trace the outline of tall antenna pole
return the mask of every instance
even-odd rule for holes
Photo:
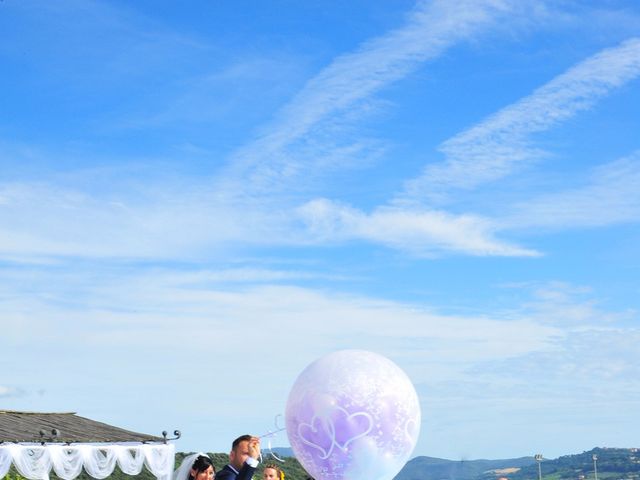
[[[538,480],[542,480],[541,469],[541,463],[543,459],[543,455],[541,454],[536,454],[534,458],[538,464]]]

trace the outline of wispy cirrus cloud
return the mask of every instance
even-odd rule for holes
[[[513,213],[506,218],[503,225],[507,228],[518,228],[541,227],[556,228],[599,227],[631,222],[636,222],[640,220],[640,160],[640,152],[635,152],[627,157],[603,164],[592,170],[584,185],[552,193],[535,196],[527,201],[514,205]]]
[[[452,189],[471,189],[484,183],[494,181],[508,175],[525,163],[534,161],[546,155],[544,151],[536,147],[529,136],[549,129],[590,108],[599,100],[615,89],[640,76],[640,38],[632,38],[615,47],[604,50],[581,62],[519,101],[501,110],[475,126],[442,143],[440,149],[445,156],[445,161],[427,166],[421,176],[408,182],[405,191],[395,199],[395,203],[420,203],[441,199]]]
[[[445,162],[427,167],[422,176],[407,183],[406,190],[394,198],[389,206],[375,208],[371,213],[325,200],[310,201],[301,211],[311,230],[326,238],[361,239],[416,253],[451,251],[474,255],[519,256],[540,255],[535,250],[524,248],[498,239],[505,230],[526,226],[596,226],[638,219],[639,212],[637,155],[601,167],[594,172],[592,184],[582,188],[539,197],[518,206],[514,215],[506,219],[492,219],[476,214],[456,214],[421,206],[460,188],[470,189],[486,182],[497,180],[509,174],[520,165],[545,154],[532,143],[529,135],[549,129],[594,105],[600,99],[616,88],[640,76],[640,39],[629,39],[617,47],[604,50],[573,67],[523,99],[491,116],[485,121],[445,142],[441,150],[448,156]]]
[[[452,189],[473,187],[509,175],[518,165],[544,155],[529,139],[532,134],[547,130],[591,107],[610,92],[640,75],[640,39],[630,39],[616,47],[604,50],[568,70],[527,97],[493,115],[485,121],[445,142],[441,147],[447,158],[444,163],[427,167],[422,176],[407,183],[407,189],[391,202],[392,207],[379,207],[368,213],[349,206],[323,199],[312,200],[298,210],[312,237],[319,241],[364,240],[423,255],[446,250],[475,255],[531,256],[539,252],[499,240],[496,235],[505,226],[480,215],[460,215],[434,209],[405,209],[406,205],[421,204],[424,197],[433,199]],[[442,38],[436,36],[431,51],[397,48],[417,33],[412,23],[401,35],[395,32],[367,44],[359,52],[341,57],[310,82],[304,89],[282,112],[272,131],[238,154],[239,164],[249,168],[250,184],[270,188],[289,177],[295,178],[310,165],[302,163],[288,151],[291,146],[298,148],[298,153],[305,150],[297,142],[302,137],[309,141],[310,132],[328,116],[337,113],[347,105],[357,104],[358,100],[396,79],[396,75],[420,60],[443,48]],[[393,44],[397,57],[389,56],[380,76],[375,75],[363,82],[360,65],[368,65],[381,53],[380,45]],[[420,11],[412,13],[412,22],[431,18]],[[354,91],[348,88],[356,79],[365,86]],[[487,4],[480,9],[482,21],[486,22]],[[265,161],[256,167],[250,165],[257,159]],[[448,41],[460,39],[454,33]],[[270,157],[279,157],[275,163]]]
[[[253,194],[271,193],[284,185],[291,187],[302,181],[301,177],[317,175],[329,168],[354,162],[352,158],[377,152],[368,139],[351,139],[343,143],[335,139],[339,134],[332,127],[341,122],[340,115],[350,115],[374,94],[386,86],[404,77],[422,63],[437,57],[450,47],[481,33],[516,8],[511,2],[499,0],[465,1],[454,4],[439,0],[431,2],[422,1],[408,14],[406,25],[364,43],[354,52],[340,56],[307,83],[304,87],[276,116],[275,120],[265,128],[262,134],[234,154],[227,180],[234,183],[234,188],[241,184],[240,190]],[[327,161],[337,150],[353,150],[332,161]]]
[[[446,2],[420,2],[408,16],[405,25],[382,36],[366,42],[354,52],[340,56],[311,80],[276,116],[275,120],[265,128],[263,134],[236,152],[232,158],[232,164],[222,182],[227,184],[227,189],[257,197],[268,193],[272,201],[274,193],[286,186],[289,196],[301,190],[308,193],[308,177],[315,183],[323,174],[379,155],[384,148],[379,141],[368,138],[354,138],[352,130],[344,128],[345,117],[351,117],[382,88],[404,77],[426,61],[436,58],[449,48],[483,33],[510,15],[517,17],[521,12],[513,2],[491,0],[452,5]],[[310,243],[361,240],[377,243],[421,255],[430,255],[448,250],[474,255],[531,256],[539,253],[495,239],[491,222],[477,215],[457,215],[442,211],[428,210],[413,212],[383,207],[368,214],[338,203],[322,199],[305,202],[296,212],[305,229],[298,237]],[[341,136],[346,129],[351,136],[343,143]]]
[[[475,127],[445,142],[442,147],[448,159],[445,163],[427,167],[425,175],[409,183],[408,189],[388,204],[367,212],[341,203],[320,199],[308,201],[298,208],[296,192],[307,198],[311,197],[305,176],[316,182],[320,174],[379,154],[385,148],[378,140],[354,137],[345,143],[340,140],[341,123],[382,88],[412,72],[418,65],[443,53],[447,48],[484,32],[515,9],[509,1],[470,2],[465,9],[443,2],[422,2],[408,15],[406,25],[365,43],[354,52],[341,56],[308,82],[265,129],[265,133],[236,152],[212,191],[211,187],[191,183],[188,194],[159,183],[148,182],[143,194],[104,197],[81,188],[26,184],[3,185],[0,191],[0,217],[7,226],[0,247],[8,256],[34,253],[59,255],[171,257],[177,252],[206,250],[206,245],[245,242],[249,244],[304,244],[355,240],[376,243],[422,256],[448,251],[472,255],[534,256],[540,253],[498,237],[503,230],[520,226],[516,220],[492,219],[473,213],[463,214],[419,206],[425,188],[436,195],[452,188],[468,188],[507,175],[519,163],[531,160],[540,153],[530,142],[527,136],[551,127],[592,106],[601,97],[640,74],[640,40],[632,39],[587,59],[512,106],[506,108]],[[604,183],[582,193],[578,191],[541,198],[522,208],[538,219],[559,202],[580,206],[595,191],[613,197]],[[635,215],[633,201],[627,198],[620,215]],[[22,222],[27,217],[44,219],[37,225]],[[575,207],[564,217],[579,215]],[[548,223],[563,215],[547,216]],[[634,182],[625,179],[628,191]]]
[[[500,0],[469,1],[455,5],[440,0],[432,2],[420,1],[409,14],[403,26],[364,43],[355,51],[339,57],[312,79],[276,116],[260,136],[230,157],[231,166],[221,174],[213,188],[191,184],[187,195],[159,182],[148,181],[142,194],[128,195],[126,191],[107,198],[79,186],[19,183],[2,186],[4,209],[0,211],[0,217],[6,227],[0,249],[9,255],[38,254],[95,256],[166,257],[178,252],[201,250],[206,245],[238,242],[264,243],[265,239],[277,239],[280,244],[317,243],[317,231],[300,231],[290,217],[291,197],[299,188],[308,199],[306,177],[316,181],[324,172],[379,155],[384,148],[377,140],[355,136],[341,137],[343,124],[359,117],[357,111],[384,87],[404,77],[424,62],[438,57],[449,47],[478,35],[495,25],[515,8],[513,3]],[[505,244],[490,245],[490,228],[477,218],[466,217],[458,218],[437,212],[413,217],[417,224],[411,228],[411,217],[406,215],[394,219],[389,212],[381,212],[368,221],[361,221],[357,238],[381,238],[372,229],[395,224],[409,237],[427,236],[440,249],[452,242],[459,251],[507,251],[510,247]],[[399,247],[413,246],[416,250],[428,251],[412,239],[404,240],[398,235],[385,243]],[[466,226],[473,231],[472,241],[454,240],[453,230]],[[38,225],[22,222],[20,218],[42,218]],[[286,187],[287,198],[283,199],[281,187]],[[447,220],[453,220],[454,228],[446,226]]]

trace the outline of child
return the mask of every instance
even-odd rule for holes
[[[263,473],[263,480],[284,480],[285,476],[284,473],[280,468],[273,464],[269,464],[265,466]]]

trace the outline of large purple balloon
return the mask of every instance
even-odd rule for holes
[[[419,434],[421,418],[418,398],[412,383],[403,371],[387,358],[371,352],[355,350],[346,350],[328,354],[309,365],[298,377],[289,395],[286,410],[286,425],[288,437],[296,457],[307,471],[317,480],[391,480],[400,470],[409,458],[414,448]]]

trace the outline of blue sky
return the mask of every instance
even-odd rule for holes
[[[345,347],[372,350],[393,360],[411,376],[421,399],[423,425],[415,454],[451,458],[503,458],[541,453],[550,458],[599,446],[638,446],[640,383],[639,271],[640,267],[640,7],[634,1],[333,1],[133,2],[3,0],[0,4],[0,312],[3,344],[0,405],[7,410],[69,411],[143,432],[182,429],[178,450],[225,451],[236,434],[269,431],[299,371],[319,356]],[[282,435],[272,444],[287,445]]]

